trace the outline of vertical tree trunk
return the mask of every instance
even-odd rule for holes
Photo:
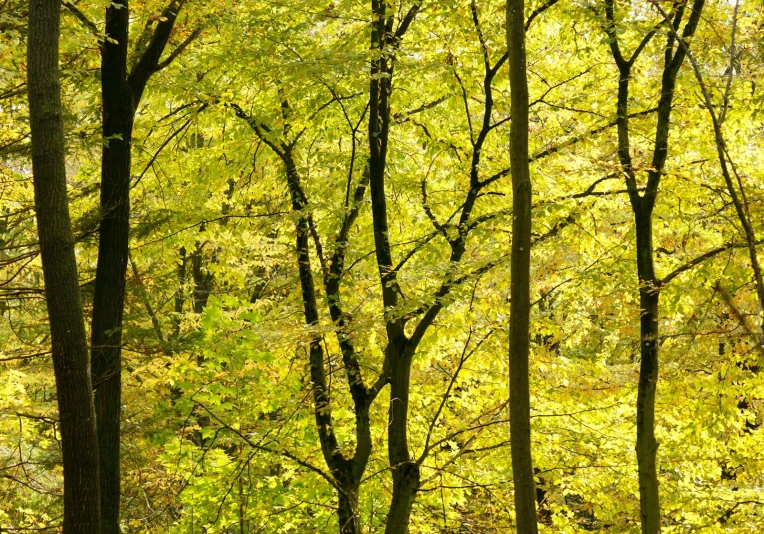
[[[353,341],[347,334],[347,317],[342,308],[340,281],[344,272],[344,264],[349,232],[359,214],[370,176],[367,168],[355,189],[352,202],[347,198],[347,211],[334,241],[334,250],[328,264],[324,261],[320,239],[314,228],[307,197],[301,185],[301,179],[293,153],[294,145],[284,142],[277,144],[271,142],[265,135],[269,128],[244,112],[239,106],[231,105],[238,117],[244,119],[261,139],[277,154],[284,164],[293,212],[297,216],[295,232],[297,264],[303,301],[303,312],[306,326],[314,328],[320,324],[317,292],[311,265],[309,245],[312,236],[324,277],[326,300],[331,318],[335,325],[356,419],[356,443],[354,455],[347,457],[341,452],[334,430],[332,407],[321,334],[314,331],[309,348],[309,364],[314,414],[323,456],[338,497],[337,510],[339,534],[360,534],[362,530],[358,506],[360,485],[373,447],[369,414],[371,404],[387,381],[384,375],[378,377],[370,388],[365,385]],[[288,131],[289,103],[282,97],[282,116],[285,122],[284,131]]]
[[[101,178],[99,243],[93,304],[91,338],[91,353],[100,460],[101,521],[102,533],[119,534],[120,490],[121,350],[123,309],[129,241],[129,203],[133,106],[130,90],[127,84],[127,65],[129,14],[127,0],[117,0],[107,8],[105,30],[108,37],[102,44],[102,61],[101,72],[103,115],[102,131],[104,140]]]
[[[660,532],[660,508],[656,456],[658,446],[655,436],[655,400],[658,375],[658,337],[659,289],[660,283],[655,276],[652,237],[652,209],[647,210],[643,201],[643,210],[635,212],[637,243],[637,255],[641,317],[640,322],[640,352],[641,358],[637,402],[637,437],[636,452],[638,463],[638,474],[640,495],[642,532],[652,534]]]
[[[637,267],[640,301],[640,354],[641,358],[636,411],[637,433],[636,453],[638,462],[641,530],[643,534],[658,534],[661,530],[661,518],[656,456],[658,445],[655,435],[655,400],[657,388],[659,357],[658,331],[660,279],[655,275],[652,235],[652,216],[668,151],[671,112],[676,85],[676,78],[688,51],[686,43],[692,38],[697,28],[704,5],[704,0],[694,0],[687,23],[680,36],[678,32],[688,4],[676,2],[672,16],[668,17],[670,24],[665,51],[652,160],[647,172],[647,182],[641,195],[631,157],[628,113],[630,72],[639,55],[655,33],[649,31],[628,60],[622,53],[617,33],[614,0],[605,0],[606,28],[611,51],[619,72],[619,80],[617,104],[618,155],[625,179],[635,222],[637,246]]]
[[[103,116],[103,141],[98,261],[96,271],[91,332],[91,357],[100,460],[101,515],[103,533],[119,534],[120,490],[121,351],[123,313],[129,241],[131,142],[135,111],[151,75],[166,65],[159,63],[180,9],[185,0],[171,0],[157,23],[147,47],[133,70],[128,74],[127,65],[130,18],[128,0],[112,0],[106,9],[105,24],[106,39],[102,43],[101,73]]]
[[[390,243],[385,188],[386,159],[389,133],[394,55],[385,53],[387,48],[394,51],[421,7],[421,2],[416,2],[401,19],[397,29],[393,31],[394,17],[387,9],[388,3],[383,0],[371,0],[373,19],[371,35],[371,48],[381,54],[371,60],[370,102],[368,123],[370,191],[377,265],[380,277],[382,300],[385,311],[387,341],[384,366],[387,371],[391,390],[390,395],[388,434],[388,456],[393,482],[393,492],[385,530],[386,534],[407,534],[411,511],[420,483],[420,464],[412,459],[408,448],[407,433],[411,363],[418,341],[413,342],[405,335],[405,321],[394,314],[400,292],[392,258],[392,248]]]
[[[358,511],[358,492],[368,456],[357,465],[355,456],[347,460],[339,449],[339,445],[334,429],[331,402],[324,363],[324,355],[320,335],[315,334],[310,344],[309,355],[309,363],[314,405],[314,415],[324,460],[331,471],[338,491],[338,525],[340,534],[361,534],[360,517]],[[281,156],[285,164],[293,211],[299,216],[296,229],[296,248],[298,268],[303,299],[303,308],[306,325],[317,328],[320,321],[309,250],[310,225],[306,202],[300,184],[299,174],[292,158],[291,150],[285,149]],[[368,422],[368,405],[362,414],[356,409],[357,422],[363,422],[364,412]],[[359,449],[364,436],[357,436]]]
[[[538,530],[535,506],[536,500],[531,449],[529,370],[530,263],[531,233],[532,223],[531,214],[532,190],[530,177],[528,148],[529,106],[527,80],[523,0],[508,0],[506,17],[507,41],[509,60],[511,99],[510,160],[513,191],[513,207],[511,273],[511,298],[509,342],[510,378],[510,434],[517,532],[525,534],[536,534]]]
[[[63,532],[67,534],[91,534],[100,532],[98,448],[88,360],[88,348],[79,290],[79,284],[67,195],[64,138],[58,64],[58,53],[61,2],[57,0],[31,0],[29,16],[28,77],[33,176],[36,213],[51,334],[54,371],[56,380],[64,471],[64,509]]]
[[[411,511],[420,483],[420,465],[411,459],[407,440],[407,430],[411,364],[413,355],[401,343],[400,338],[391,337],[388,342],[386,358],[390,368],[390,399],[388,433],[388,454],[393,483],[393,490],[385,534],[407,534]],[[388,337],[392,330],[388,327]]]
[[[348,468],[345,474],[351,476],[339,476],[345,481],[339,485],[338,492],[338,525],[340,534],[361,534],[362,532],[358,505],[359,499],[360,479],[356,480],[352,479],[351,469]]]

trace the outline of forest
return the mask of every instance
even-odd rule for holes
[[[758,251],[764,242],[764,86],[764,2],[751,0],[0,0],[0,533],[337,534],[764,533],[764,277]]]

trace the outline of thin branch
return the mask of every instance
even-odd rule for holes
[[[729,105],[729,99],[731,88],[731,84],[735,69],[736,41],[737,26],[740,0],[736,0],[735,2],[733,14],[731,35],[730,54],[726,83],[723,100],[723,103],[719,115],[719,123],[720,125],[724,123]]]
[[[148,169],[152,167],[157,158],[166,146],[189,126],[195,117],[195,115],[204,110],[207,106],[207,104],[203,104],[192,117],[191,117],[179,128],[172,133],[160,146],[155,152],[146,165],[141,173],[131,186],[131,189],[138,185],[148,170]]]
[[[323,478],[333,487],[339,491],[340,489],[331,476],[319,468],[287,451],[280,451],[255,443],[239,430],[227,424],[206,406],[192,397],[193,401],[201,407],[214,419],[222,426],[236,435],[240,438],[249,446],[254,449],[285,457],[293,461],[299,465],[317,474]]]
[[[159,319],[148,298],[148,295],[143,281],[139,273],[138,268],[130,252],[128,252],[128,259],[131,266],[134,281],[138,287],[138,292],[150,318],[154,329],[160,341],[163,343],[165,342],[165,337],[163,333]]]
[[[394,34],[393,40],[393,44],[396,45],[403,37],[416,16],[419,12],[422,5],[422,1],[420,0],[412,6],[404,17]]]
[[[449,99],[452,95],[445,95],[435,100],[408,111],[395,113],[393,118],[397,124],[400,124],[409,121],[411,116],[418,114],[424,111],[435,107]]]
[[[195,40],[200,36],[203,31],[204,27],[198,27],[188,37],[171,52],[166,59],[156,64],[156,71],[162,70],[170,64]]]
[[[89,30],[91,34],[95,36],[99,41],[103,39],[103,36],[99,30],[97,25],[92,21],[70,1],[65,1],[63,5],[68,10]]]
[[[528,18],[525,23],[524,28],[527,33],[531,25],[535,19],[545,11],[555,5],[559,0],[548,0],[548,1],[535,9]]]
[[[724,244],[721,246],[710,250],[696,257],[684,264],[676,268],[663,278],[660,282],[660,286],[664,287],[675,278],[679,275],[695,267],[725,251],[736,248],[747,248],[749,243],[738,243],[730,242]],[[762,244],[763,240],[759,240],[756,244]]]

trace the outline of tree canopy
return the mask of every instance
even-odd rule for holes
[[[0,532],[66,531],[64,497],[85,491],[65,478],[68,384],[60,373],[59,339],[75,340],[56,328],[54,292],[70,278],[67,316],[85,324],[89,350],[79,347],[96,418],[79,418],[101,473],[90,489],[100,502],[100,527],[76,532],[197,533],[518,533],[521,466],[540,532],[764,532],[764,287],[757,253],[764,235],[764,123],[762,4],[743,0],[526,0],[370,0],[231,0],[223,3],[198,0],[0,0]],[[62,141],[76,269],[53,269],[45,248],[62,211],[34,201],[46,182],[36,159]],[[41,99],[55,91],[34,81],[51,72],[32,59],[44,37],[58,42],[62,140],[53,129],[38,128]],[[527,379],[530,431],[527,463],[520,464],[512,442],[522,420],[510,403],[510,384],[522,394],[517,376]],[[61,35],[35,33],[35,8],[56,3]],[[509,324],[527,337],[527,372],[516,364],[519,347]],[[530,256],[529,271],[515,270],[522,251]],[[517,292],[525,276],[531,293]]]

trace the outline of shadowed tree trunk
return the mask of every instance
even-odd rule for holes
[[[138,41],[149,41],[135,66],[128,75],[128,42],[130,19],[128,0],[113,0],[106,9],[105,30],[107,37],[101,43],[101,72],[103,115],[102,131],[104,140],[100,200],[101,214],[91,329],[91,358],[100,459],[100,480],[102,531],[107,534],[119,534],[120,496],[120,443],[122,326],[129,239],[131,156],[131,143],[134,115],[150,76],[166,65],[159,60],[166,46],[178,13],[184,2],[172,0],[164,10],[154,29],[147,27]]]
[[[371,428],[369,414],[371,405],[388,381],[384,373],[368,386],[365,382],[354,344],[347,334],[348,318],[343,308],[340,288],[350,231],[359,214],[369,181],[369,173],[367,168],[355,188],[352,198],[348,195],[340,228],[334,239],[334,249],[328,263],[324,259],[321,242],[315,227],[293,152],[296,142],[273,142],[266,135],[271,128],[251,117],[238,106],[232,104],[237,116],[245,120],[255,132],[283,162],[293,212],[297,218],[295,232],[295,247],[305,323],[309,327],[317,327],[320,322],[318,299],[311,262],[310,243],[312,237],[322,271],[327,304],[330,316],[335,326],[356,420],[355,429],[356,446],[352,456],[346,457],[340,449],[334,429],[332,403],[330,396],[321,335],[314,332],[309,344],[309,367],[315,420],[323,457],[330,473],[324,477],[331,482],[337,493],[337,515],[340,534],[358,534],[362,532],[361,519],[358,508],[360,484],[372,451]],[[289,131],[289,103],[282,98],[281,106],[285,132]],[[348,179],[348,192],[352,178],[352,163]]]
[[[390,396],[388,434],[388,457],[393,483],[392,497],[385,530],[386,534],[403,534],[407,533],[411,510],[420,482],[420,464],[412,459],[409,451],[407,427],[408,418],[410,379],[412,358],[423,331],[415,342],[405,335],[405,320],[395,313],[400,291],[392,258],[392,251],[389,236],[385,186],[386,157],[388,143],[394,58],[392,54],[419,10],[421,3],[416,3],[400,22],[397,30],[392,29],[395,17],[387,9],[387,2],[383,0],[372,0],[373,23],[370,46],[380,54],[371,61],[370,103],[368,128],[370,188],[376,257],[380,278],[387,337],[384,366],[390,385]]]
[[[64,473],[64,507],[63,534],[98,534],[100,521],[98,449],[88,359],[88,348],[79,289],[79,284],[67,195],[64,138],[58,60],[61,2],[56,0],[31,0],[29,13],[28,78],[35,205],[52,342],[53,363],[56,382]]]
[[[659,356],[659,298],[662,282],[655,274],[652,216],[664,166],[667,158],[671,111],[676,84],[676,78],[687,53],[686,45],[677,42],[678,31],[688,5],[682,2],[676,4],[669,22],[673,27],[668,30],[652,160],[647,172],[647,182],[641,195],[631,157],[628,107],[631,70],[637,58],[657,31],[653,30],[647,33],[628,60],[622,54],[617,34],[614,0],[605,0],[606,31],[611,52],[619,72],[617,107],[618,155],[625,179],[635,221],[636,239],[636,258],[640,300],[640,366],[636,412],[637,432],[636,449],[640,498],[641,527],[643,534],[658,534],[661,530],[661,518],[656,456],[658,445],[655,435],[655,400],[658,376]],[[688,21],[680,37],[687,43],[696,31],[705,0],[695,0],[691,6]]]
[[[131,140],[133,120],[132,99],[126,82],[129,17],[127,0],[113,2],[106,10],[106,36],[101,49],[102,59],[101,73],[103,114],[103,140],[101,190],[100,194],[101,214],[91,329],[91,359],[100,456],[101,525],[103,533],[115,534],[119,533],[120,481],[121,346],[122,340],[121,334],[129,235],[129,196],[131,161]]]
[[[532,187],[530,177],[528,144],[529,104],[526,66],[524,0],[508,0],[506,8],[506,27],[511,97],[510,160],[512,179],[513,199],[510,312],[509,351],[510,395],[510,435],[516,521],[517,530],[522,533],[533,534],[538,532],[535,504],[536,500],[531,444],[529,374],[530,261],[532,218]]]

